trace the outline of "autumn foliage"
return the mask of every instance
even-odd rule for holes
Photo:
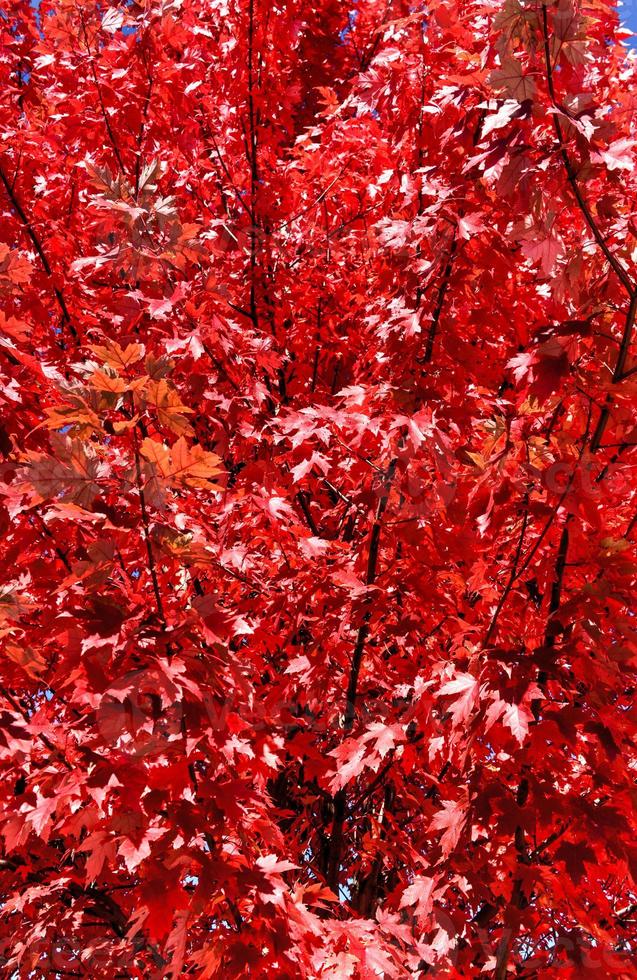
[[[637,622],[630,608],[635,582],[637,222],[637,65],[614,5],[606,0],[242,0],[6,1],[0,9],[0,967],[1,977],[277,978],[327,980],[422,977],[637,977]]]

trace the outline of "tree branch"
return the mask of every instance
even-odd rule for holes
[[[423,362],[428,364],[432,358],[436,334],[440,318],[444,305],[445,297],[449,286],[450,278],[457,249],[458,244],[457,237],[457,227],[455,227],[445,269],[439,289],[431,323],[429,328]]]
[[[544,51],[547,75],[547,80],[550,98],[556,112],[552,114],[554,128],[559,145],[561,157],[574,195],[586,222],[598,245],[624,287],[629,296],[633,296],[635,288],[626,270],[620,261],[613,255],[582,194],[577,179],[576,173],[566,146],[562,128],[558,113],[563,111],[556,98],[549,43],[547,5],[542,4]]]
[[[149,570],[151,577],[157,612],[162,626],[166,629],[166,621],[156,568],[149,528],[149,519],[146,504],[142,477],[140,455],[137,431],[135,427],[133,431],[136,478],[141,510],[143,535],[145,543]]]
[[[0,165],[0,181],[3,185],[12,206],[32,243],[47,276],[51,279],[53,275],[52,270],[41,241],[20,202],[2,167]],[[63,293],[57,286],[53,284],[53,291],[57,302],[62,314],[63,321],[68,327],[70,332],[75,339],[79,341],[79,335],[71,320]]]
[[[338,894],[342,836],[347,807],[347,795],[345,789],[341,789],[335,794],[332,828],[329,846],[326,877],[330,887]],[[357,635],[347,689],[343,727],[345,734],[351,730],[355,719],[359,677],[362,664],[365,645],[369,632],[370,611],[365,614]],[[376,579],[382,522],[395,472],[397,460],[393,459],[390,464],[384,480],[384,490],[378,501],[370,539],[365,583],[369,588]]]
[[[91,70],[97,93],[98,98],[108,137],[112,147],[121,174],[125,177],[125,170],[121,154],[110,123],[103,99],[102,93],[95,67],[94,60],[89,41],[83,12],[80,12],[80,21],[89,59]]]

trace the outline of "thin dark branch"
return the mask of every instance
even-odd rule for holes
[[[304,490],[299,490],[297,494],[297,499],[309,528],[315,537],[320,537],[320,533],[309,508],[306,494]]]
[[[598,245],[630,297],[634,294],[635,288],[626,270],[610,249],[594,218],[578,184],[577,176],[567,149],[560,120],[559,113],[564,111],[557,101],[554,84],[553,70],[550,53],[547,6],[542,3],[542,10],[545,60],[549,93],[553,106],[556,112],[552,113],[553,125],[559,145],[560,153],[571,188],[586,222]]]
[[[341,789],[335,794],[332,826],[327,861],[327,880],[330,887],[338,894],[338,884],[341,856],[343,828],[347,810],[347,796],[345,790]],[[358,630],[350,671],[347,690],[343,726],[345,732],[349,732],[353,726],[356,714],[356,704],[358,693],[358,684],[365,646],[369,631],[370,612],[368,610]],[[386,508],[397,463],[395,458],[390,464],[384,480],[383,491],[378,501],[371,533],[365,582],[368,587],[372,586],[376,578],[379,553],[382,518]]]
[[[484,639],[483,647],[487,647],[489,643],[497,624],[500,613],[517,578],[517,572],[527,528],[528,520],[528,512],[529,504],[528,493],[525,493],[522,523],[516,549],[510,571],[509,578],[496,608]]]
[[[458,244],[457,237],[457,229],[455,227],[442,280],[439,287],[436,301],[428,333],[423,361],[428,364],[432,359],[434,346],[436,335],[446,296],[449,286],[450,279]]]
[[[125,177],[125,170],[122,158],[116,138],[110,123],[104,102],[101,87],[97,75],[93,55],[88,37],[84,16],[80,11],[80,19],[82,31],[88,54],[91,71],[96,89],[99,102],[108,137],[110,142],[121,174]]]
[[[637,291],[631,297],[624,327],[621,343],[611,381],[615,385],[625,377],[624,370],[628,354],[634,324],[637,313]],[[606,405],[602,408],[591,442],[591,451],[595,452],[600,448],[602,438],[610,416],[609,394]]]
[[[151,577],[157,612],[162,626],[166,629],[166,621],[156,568],[150,535],[149,520],[144,491],[137,431],[133,430],[136,478],[142,519],[142,530],[147,554],[148,566]]]
[[[3,169],[0,165],[0,181],[3,185],[13,207],[41,262],[47,277],[52,278],[52,270],[40,239],[22,206],[13,187],[8,180]],[[68,326],[70,332],[75,339],[79,341],[79,335],[71,320],[63,293],[57,286],[53,285],[53,292],[61,311],[63,320]]]

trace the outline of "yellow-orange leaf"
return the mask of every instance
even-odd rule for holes
[[[148,384],[145,394],[147,404],[155,408],[160,424],[165,425],[178,435],[192,434],[193,430],[184,415],[193,414],[193,410],[183,405],[176,391],[168,385],[165,379],[157,381],[152,381]]]
[[[115,341],[107,340],[104,345],[91,345],[91,350],[108,366],[118,369],[126,369],[132,364],[140,360],[144,356],[145,349],[142,344],[132,343],[123,348]]]
[[[141,455],[154,466],[156,475],[168,482],[180,483],[190,487],[204,487],[208,489],[222,489],[211,481],[223,472],[220,457],[213,453],[205,451],[198,445],[189,446],[184,438],[180,437],[170,451],[166,445],[150,438],[144,439],[141,446]]]
[[[184,439],[180,437],[173,447],[171,453],[171,477],[190,486],[210,486],[210,481],[223,472],[220,457],[213,453],[205,451],[197,443],[189,447]]]
[[[154,465],[159,474],[165,477],[170,476],[170,451],[166,445],[150,438],[145,438],[142,443],[140,449],[142,456]]]
[[[114,394],[121,394],[126,390],[127,386],[126,382],[122,379],[116,376],[110,375],[100,370],[96,370],[90,377],[89,382],[97,390]]]

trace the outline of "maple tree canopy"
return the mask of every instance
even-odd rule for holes
[[[634,616],[636,498],[637,64],[613,3],[601,0],[122,0],[6,0],[0,12],[0,952],[2,977],[368,979],[422,977],[637,978],[637,622]]]

